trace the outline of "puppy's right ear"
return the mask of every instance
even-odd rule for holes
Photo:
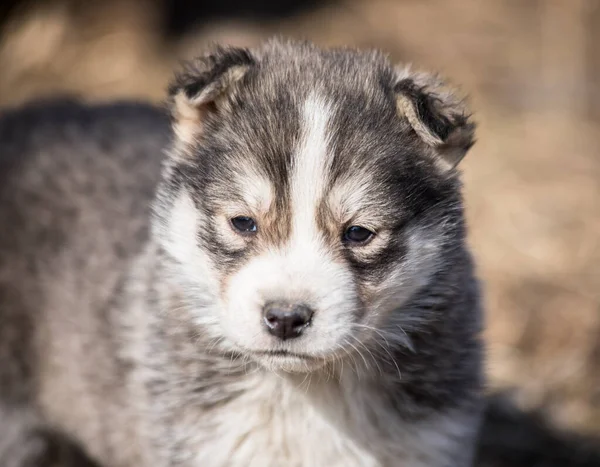
[[[228,47],[230,48],[217,47],[211,53],[186,63],[182,71],[178,73],[169,88],[169,106],[173,122],[175,133],[179,141],[187,145],[192,143],[202,133],[203,123],[208,113],[217,111],[220,98],[232,90],[235,85],[256,62],[248,49]]]
[[[474,143],[475,123],[471,120],[471,116],[464,100],[455,93],[439,76],[426,73],[416,73],[405,67],[397,72],[395,87],[397,109],[401,117],[406,118],[414,131],[433,151],[435,161],[440,169],[445,172],[453,169],[463,158]]]

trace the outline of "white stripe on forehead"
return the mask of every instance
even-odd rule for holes
[[[307,345],[314,351],[336,336],[336,329],[347,325],[357,307],[358,300],[353,276],[346,265],[335,259],[322,239],[317,220],[318,206],[323,198],[333,154],[330,149],[330,126],[333,112],[328,102],[316,95],[310,95],[303,104],[300,115],[300,138],[297,146],[293,148],[293,164],[290,176],[290,198],[291,234],[284,247],[271,248],[251,259],[228,281],[227,303],[229,303],[227,319],[233,320],[232,328],[241,334],[235,339],[248,340],[248,335],[254,335],[253,340],[261,339],[261,330],[256,328],[261,321],[256,318],[260,313],[260,308],[265,302],[281,300],[305,304],[313,309],[320,326],[310,340],[300,344],[300,349]],[[244,315],[238,311],[255,307]],[[242,326],[240,319],[246,320]]]
[[[294,155],[294,169],[292,174],[291,193],[292,228],[292,236],[294,244],[302,239],[311,240],[318,236],[318,228],[316,220],[318,204],[322,198],[331,159],[329,151],[329,123],[331,116],[330,107],[326,101],[315,94],[311,94],[304,103],[301,116],[301,139]]]

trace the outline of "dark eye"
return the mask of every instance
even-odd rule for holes
[[[242,233],[252,233],[256,232],[257,228],[256,222],[252,218],[244,216],[239,216],[231,219],[231,223],[235,229]]]
[[[368,242],[375,234],[371,231],[363,227],[357,226],[351,226],[345,231],[344,236],[344,242],[352,244],[364,244]]]

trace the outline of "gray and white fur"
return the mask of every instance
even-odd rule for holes
[[[474,127],[464,106],[437,77],[394,66],[380,53],[341,49],[324,50],[310,44],[273,40],[254,50],[219,48],[187,65],[171,85],[167,112],[140,104],[83,105],[73,102],[44,102],[3,113],[0,122],[0,466],[83,465],[84,451],[90,465],[115,466],[255,467],[356,466],[463,467],[471,465],[482,408],[481,298],[465,236],[465,223],[457,165],[472,144]]]

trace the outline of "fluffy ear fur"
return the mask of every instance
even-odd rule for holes
[[[438,164],[443,170],[451,170],[460,162],[474,143],[475,124],[470,120],[470,115],[463,100],[459,98],[450,90],[439,76],[423,73],[414,73],[407,69],[399,71],[394,89],[397,96],[397,107],[400,115],[407,118],[412,128],[424,142],[434,150]]]
[[[210,53],[185,64],[182,71],[178,73],[169,88],[169,105],[173,121],[174,130],[179,140],[185,144],[193,143],[194,139],[201,133],[204,120],[207,114],[218,110],[219,99],[232,90],[235,83],[240,80],[255,62],[249,50],[240,48],[227,48],[217,47]]]

